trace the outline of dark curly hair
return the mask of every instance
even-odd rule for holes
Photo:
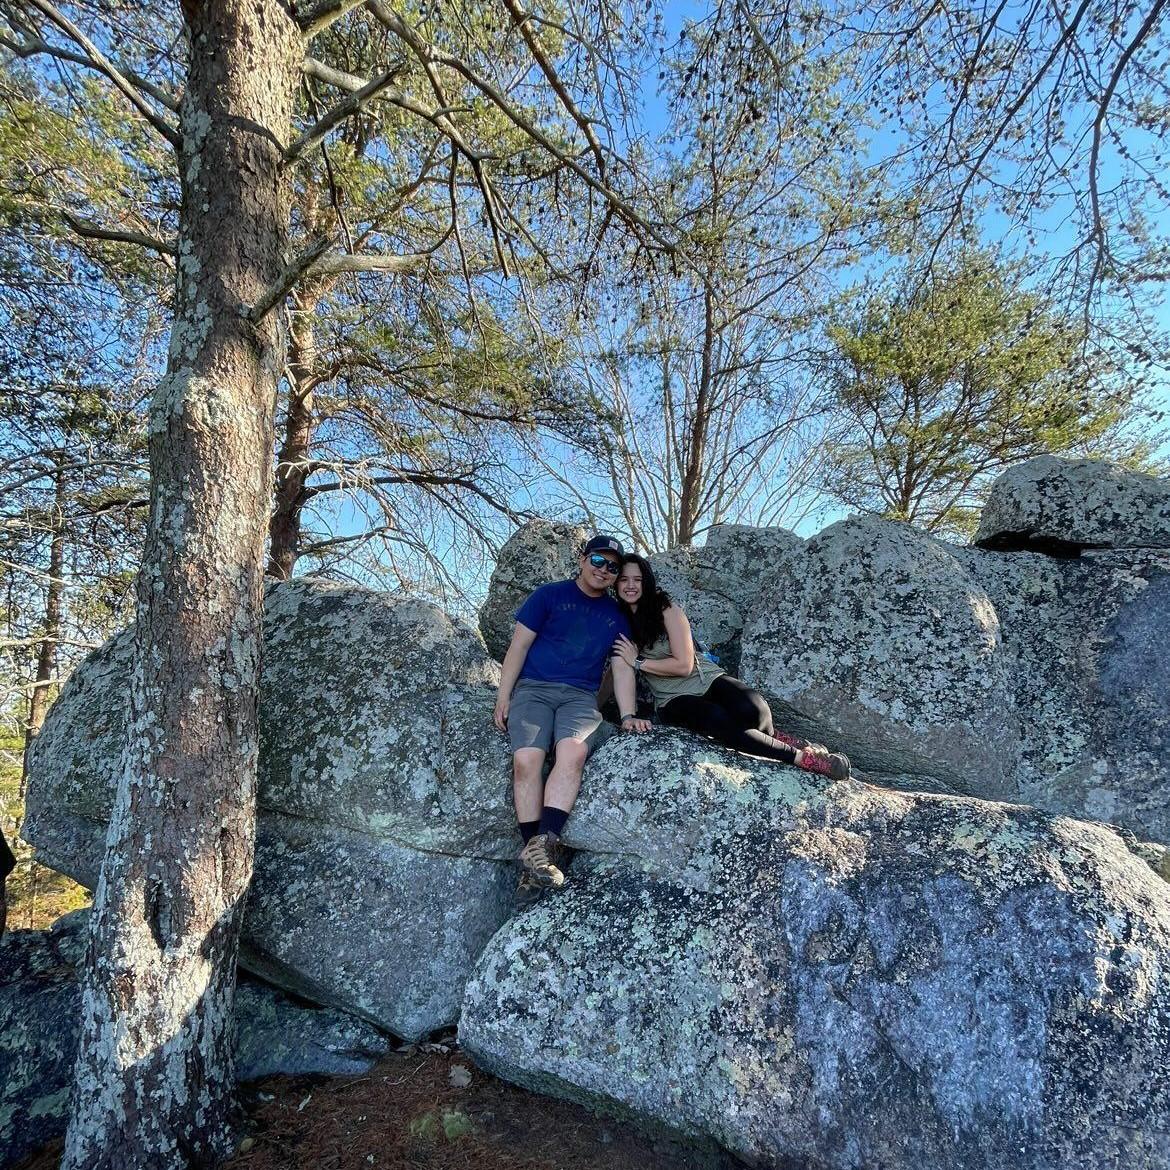
[[[646,650],[665,634],[664,611],[673,604],[668,594],[658,586],[654,571],[646,559],[636,554],[627,554],[622,561],[622,569],[631,564],[638,565],[642,575],[642,597],[636,610],[632,610],[626,602],[619,597],[619,602],[629,621],[633,640],[640,650]]]

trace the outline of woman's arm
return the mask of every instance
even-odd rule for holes
[[[664,621],[671,651],[670,657],[643,660],[641,669],[644,674],[665,677],[687,677],[693,672],[695,660],[693,641],[689,622],[683,610],[678,605],[672,605],[664,611]],[[622,636],[615,645],[615,653],[632,667],[637,655],[637,649],[633,642]]]
[[[636,713],[636,677],[633,668],[618,654],[611,659],[611,671],[613,679],[613,687],[618,704],[622,729],[643,732],[649,731],[652,725],[649,721],[639,718]]]

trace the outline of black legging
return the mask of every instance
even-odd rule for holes
[[[685,695],[675,697],[659,708],[659,715],[664,723],[686,728],[715,739],[736,750],[793,764],[796,758],[796,749],[808,746],[808,741],[784,733],[776,734],[770,709],[762,694],[727,674],[717,677],[703,696]]]

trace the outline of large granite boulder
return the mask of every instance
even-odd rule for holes
[[[65,1131],[80,1015],[79,968],[85,952],[88,911],[81,911],[59,920],[50,931],[11,931],[0,942],[0,1166],[11,1166]],[[367,1024],[340,1012],[297,1004],[274,989],[243,980],[236,990],[236,1065],[239,1078],[246,1081],[272,1075],[355,1075],[365,1071],[391,1048],[388,1040]]]
[[[490,580],[488,594],[479,614],[479,627],[488,649],[497,660],[502,660],[510,643],[515,623],[515,613],[527,596],[540,585],[577,576],[580,551],[591,534],[582,526],[539,519],[533,519],[525,523],[505,542]]]
[[[981,547],[1005,550],[1026,549],[1068,555],[1087,548],[1113,548],[1170,547],[1170,481],[1134,471],[1106,462],[1042,455],[1006,470],[992,485],[973,543]]]
[[[1070,815],[1115,823],[1157,841],[1170,842],[1170,657],[1167,653],[1167,632],[1170,628],[1170,550],[1127,549],[1084,553],[1080,558],[1064,559],[1033,553],[993,553],[967,549],[955,553],[992,602],[1000,625],[1004,671],[1009,683],[1004,730],[1015,771],[1014,800]]]
[[[1170,1162],[1170,1084],[1159,1074],[1170,1058],[1170,888],[1109,829],[1001,804],[830,781],[716,748],[680,733],[660,730],[647,739],[610,741],[597,757],[606,784],[585,785],[569,839],[582,850],[566,888],[504,927],[492,940],[466,990],[460,1040],[482,1066],[539,1091],[605,1104],[716,1141],[756,1166],[849,1170],[1062,1170],[1079,1167],[1161,1170]]]
[[[244,923],[243,960],[291,991],[359,1012],[389,1030],[410,1038],[453,1022],[472,961],[510,910],[510,860],[518,847],[510,798],[509,747],[490,722],[499,672],[475,632],[427,603],[302,578],[269,590],[261,694],[259,826],[255,878]],[[67,683],[30,755],[30,786],[24,836],[35,845],[40,860],[92,887],[96,880],[124,734],[130,641],[123,633],[88,658]]]
[[[713,571],[739,581],[749,587],[761,585],[773,575],[779,554],[803,547],[804,540],[792,531],[777,527],[758,527],[740,524],[715,524],[708,531],[703,549],[704,560]],[[750,591],[739,601],[744,605]]]
[[[847,753],[860,769],[981,795],[1009,798],[1015,792],[1014,753],[1018,738],[1003,657],[999,619],[987,594],[950,546],[906,525],[870,518],[855,518],[832,525],[808,541],[778,554],[772,585],[758,596],[743,635],[742,676],[772,699],[777,725],[806,733]]]

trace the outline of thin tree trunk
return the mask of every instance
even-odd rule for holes
[[[712,289],[709,283],[704,288],[704,330],[699,383],[696,396],[696,406],[687,447],[686,466],[679,499],[677,527],[673,544],[686,546],[693,543],[700,515],[699,507],[707,452],[707,440],[709,431],[716,336],[715,309]]]
[[[49,705],[49,691],[56,664],[57,642],[60,632],[61,606],[63,590],[64,554],[66,542],[64,516],[65,490],[64,456],[59,453],[55,456],[53,526],[50,548],[45,612],[43,626],[44,639],[39,647],[34,688],[30,695],[21,783],[21,802],[26,789],[29,746],[41,730]]]
[[[284,581],[292,577],[301,544],[301,520],[305,499],[305,486],[311,467],[312,442],[317,423],[313,390],[318,382],[314,315],[317,305],[335,281],[306,281],[295,296],[290,316],[288,364],[289,400],[283,438],[276,465],[274,506],[269,527],[269,550],[268,575]]]
[[[153,397],[150,423],[151,513],[140,576],[127,742],[95,904],[85,979],[74,1099],[63,1164],[69,1170],[213,1167],[232,1151],[234,1089],[231,1023],[239,924],[253,859],[263,542],[269,514],[275,389],[285,356],[276,313],[254,326],[243,313],[280,274],[290,218],[284,158],[302,44],[288,6],[275,0],[185,0],[190,62],[180,115],[182,200],[175,315],[166,374]]]

